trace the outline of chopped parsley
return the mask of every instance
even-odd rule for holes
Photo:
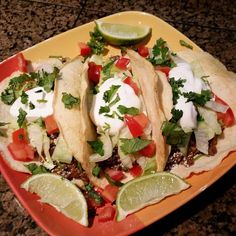
[[[95,27],[93,32],[90,32],[90,41],[87,43],[88,45],[92,50],[92,54],[100,55],[104,53],[105,49],[105,40],[99,31],[97,27]]]
[[[96,192],[91,184],[87,184],[84,186],[86,190],[88,193],[89,197],[93,198],[94,199],[96,203],[100,204],[103,203],[104,200],[103,199],[100,195]]]
[[[111,77],[111,70],[113,65],[115,61],[115,58],[110,58],[109,62],[104,66],[102,68],[102,74],[103,80],[105,80]]]
[[[49,172],[47,168],[42,165],[38,165],[34,163],[29,163],[31,164],[25,165],[29,170],[32,174],[33,175],[44,173],[48,173]]]
[[[170,55],[170,51],[168,47],[166,45],[166,41],[165,41],[161,38],[159,38],[154,46],[152,50],[152,56],[147,59],[155,66],[159,65],[162,66],[174,67],[175,65],[175,64],[171,58]]]
[[[176,104],[179,97],[181,93],[180,90],[181,87],[184,87],[184,84],[183,83],[187,81],[182,79],[176,80],[174,78],[170,78],[169,81],[170,86],[171,84],[173,97],[173,102],[174,106]]]
[[[96,141],[87,141],[89,145],[90,145],[94,152],[100,154],[98,155],[102,156],[104,155],[103,142],[99,140],[94,140]]]
[[[118,109],[118,111],[122,114],[137,115],[139,114],[139,109],[135,108],[136,107],[131,107],[129,108],[122,105],[119,105],[117,109]]]
[[[97,165],[95,165],[92,170],[92,174],[96,177],[99,177],[100,174],[102,169],[100,169],[102,168]]]
[[[17,122],[19,127],[21,128],[24,124],[26,120],[25,117],[26,119],[27,112],[25,112],[21,107],[19,110],[19,115],[17,117]]]
[[[195,105],[204,106],[206,103],[207,102],[212,98],[212,94],[210,90],[203,90],[202,89],[201,94],[193,92],[189,92],[183,93],[183,95],[186,99],[187,97],[187,102],[192,101]]]
[[[26,91],[22,91],[21,98],[21,103],[23,104],[27,104],[28,102],[28,95],[24,92]]]
[[[186,47],[190,49],[193,49],[193,46],[189,44],[183,40],[179,40],[180,45]]]
[[[183,111],[181,110],[177,110],[179,109],[172,108],[171,112],[172,116],[172,119],[171,117],[170,122],[175,123],[177,123],[179,120],[183,115]]]
[[[112,99],[120,87],[120,85],[112,85],[109,90],[105,91],[104,96],[103,94],[103,99],[106,103],[110,103]]]
[[[121,143],[121,148],[122,152],[126,155],[127,154],[131,154],[141,150],[147,146],[152,142],[151,140],[147,140],[138,138],[129,139],[121,138],[120,140],[122,144]]]
[[[63,92],[62,95],[62,99],[60,100],[64,103],[65,107],[65,108],[70,109],[71,109],[75,106],[79,105],[80,103],[80,99],[79,97],[75,97],[68,93]]]
[[[99,114],[101,114],[110,112],[110,107],[108,106],[101,106],[99,110]]]

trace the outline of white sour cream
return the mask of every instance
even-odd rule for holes
[[[108,106],[108,103],[105,102],[103,98],[105,92],[110,89],[112,85],[120,85],[120,86],[113,98],[112,102],[116,97],[118,93],[120,99],[117,103],[110,107],[110,112],[107,114],[113,114],[111,113],[116,112],[122,117],[124,116],[118,111],[117,106],[122,105],[128,108],[133,107],[140,109],[141,107],[141,102],[139,98],[135,93],[133,89],[128,85],[122,82],[121,78],[117,76],[113,77],[115,78],[111,78],[105,81],[99,88],[99,93],[96,94],[93,98],[92,106],[90,112],[90,114],[91,118],[98,129],[103,129],[103,128],[107,123],[110,127],[109,131],[108,129],[109,135],[113,135],[117,134],[124,125],[124,121],[120,120],[116,115],[112,118],[105,116],[106,113],[99,114],[99,111],[102,106]]]
[[[169,78],[173,78],[177,81],[181,79],[185,80],[187,81],[183,83],[184,87],[180,88],[181,92],[189,92],[191,91],[197,93],[201,93],[202,89],[207,89],[205,84],[201,79],[194,77],[194,75],[191,69],[191,66],[187,63],[182,62],[177,64],[177,66],[170,70],[169,74]],[[187,102],[186,98],[182,96],[180,96],[180,97],[177,101],[175,108],[183,111],[183,115],[180,120],[180,124],[184,131],[187,132],[191,132],[197,125],[197,112],[195,107],[193,103],[191,102]]]
[[[53,91],[52,91],[48,93],[44,91],[43,87],[36,87],[32,89],[25,92],[28,96],[28,103],[31,102],[35,107],[35,108],[31,110],[28,104],[22,104],[21,101],[21,97],[18,98],[13,104],[10,109],[10,114],[16,118],[19,114],[19,109],[21,108],[28,113],[26,117],[30,118],[31,117],[45,117],[50,115],[53,114],[53,109],[52,105],[53,101]],[[41,99],[45,100],[45,102],[40,102]]]

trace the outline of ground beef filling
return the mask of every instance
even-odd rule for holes
[[[175,165],[179,165],[180,164],[188,167],[194,164],[194,156],[201,153],[197,150],[196,145],[196,143],[194,135],[192,135],[190,139],[188,153],[187,151],[187,155],[185,155],[175,146],[172,147],[171,152],[168,158],[167,164],[166,165],[165,170],[171,170]],[[217,136],[214,137],[214,138],[209,141],[209,145],[208,154],[211,155],[215,155],[217,152],[216,146],[217,142]]]

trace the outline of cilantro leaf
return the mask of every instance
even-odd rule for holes
[[[29,106],[30,110],[31,110],[35,109],[35,105],[31,102],[29,102]]]
[[[112,99],[115,94],[120,87],[120,85],[112,85],[109,90],[105,91],[104,95],[103,96],[103,100],[107,103],[111,102]]]
[[[19,127],[22,127],[24,124],[26,120],[25,117],[26,119],[27,112],[25,112],[21,107],[19,110],[19,115],[17,117],[17,122]]]
[[[95,165],[92,170],[92,174],[96,177],[99,177],[101,170],[102,170],[101,167],[100,167],[97,165]]]
[[[1,100],[4,104],[8,105],[12,105],[16,99],[16,96],[13,89],[9,88],[6,88],[1,94]]]
[[[129,108],[122,105],[119,105],[117,109],[118,109],[118,111],[122,114],[137,115],[139,114],[139,109],[134,107],[131,107]]]
[[[112,101],[109,103],[109,107],[110,107],[114,105],[121,100],[120,99],[120,98],[118,94],[117,94],[116,98]]]
[[[34,121],[34,123],[39,125],[41,128],[45,128],[45,124],[43,119],[44,118],[40,117]]]
[[[105,172],[104,175],[107,180],[109,183],[111,185],[120,187],[124,185],[122,182],[114,180],[109,176],[110,175]]]
[[[190,49],[193,49],[193,46],[189,44],[183,40],[179,40],[180,45],[186,47]]]
[[[23,104],[27,104],[28,102],[28,95],[24,92],[26,91],[22,91],[21,98],[21,103]]]
[[[80,98],[72,96],[71,94],[63,92],[62,95],[62,99],[60,100],[64,103],[65,107],[65,108],[70,109],[71,109],[75,106],[79,105],[80,103]]]
[[[106,113],[110,112],[110,107],[108,106],[101,106],[99,110],[99,114]]]
[[[204,106],[206,102],[210,100],[212,98],[212,94],[210,90],[203,90],[202,89],[201,94],[193,92],[183,93],[183,95],[186,99],[187,97],[187,102],[192,101],[195,105]]]
[[[181,93],[180,88],[185,86],[184,85],[183,83],[187,81],[182,79],[176,80],[174,78],[170,78],[169,81],[170,86],[171,84],[173,97],[173,102],[174,106],[176,104],[179,97]]]
[[[87,141],[89,145],[90,145],[94,152],[100,154],[98,155],[102,156],[104,155],[103,142],[99,140],[94,140],[96,141]]]
[[[171,112],[172,116],[172,119],[171,117],[170,122],[175,123],[177,123],[179,120],[183,115],[183,111],[181,110],[177,110],[179,109],[172,108]]]
[[[94,199],[96,203],[100,204],[103,203],[104,200],[103,199],[100,195],[96,192],[91,184],[87,184],[84,186],[86,190],[88,193],[89,197],[93,198]]]
[[[141,150],[147,146],[153,141],[149,140],[146,140],[138,138],[128,139],[122,138],[120,139],[122,143],[121,145],[121,149],[124,154],[129,154],[134,153]]]
[[[115,61],[115,60],[114,58],[110,58],[110,60],[104,67],[103,65],[102,72],[102,77],[104,77],[103,80],[105,80],[111,77],[111,70],[113,65]]]
[[[31,164],[25,165],[29,170],[32,174],[33,175],[44,173],[48,173],[49,172],[47,168],[42,165],[38,165],[34,163],[29,163]]]

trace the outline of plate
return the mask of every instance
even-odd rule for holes
[[[96,217],[91,228],[85,228],[57,211],[52,207],[48,205],[40,203],[37,196],[30,193],[20,188],[20,184],[27,179],[28,175],[14,171],[5,163],[2,157],[0,157],[0,171],[21,203],[41,228],[43,228],[48,234],[61,236],[68,235],[72,236],[75,235],[127,235],[135,232],[143,228],[160,219],[181,206],[203,191],[223,175],[236,164],[236,153],[232,152],[213,170],[192,176],[186,180],[191,184],[190,188],[177,195],[169,197],[159,203],[145,208],[129,216],[124,220],[120,222],[113,221],[104,223],[98,223]],[[36,61],[40,59],[44,59],[51,55],[55,56],[74,57],[79,53],[78,42],[85,42],[89,40],[89,31],[92,31],[95,25],[91,22],[68,31],[36,45],[22,52],[27,60]],[[193,50],[200,51],[199,47],[184,35],[162,20],[150,14],[141,12],[131,11],[116,14],[103,18],[100,20],[113,23],[136,24],[152,26],[152,36],[147,45],[152,46],[157,38],[161,37],[167,41],[169,46],[176,52],[184,48],[179,44],[179,40],[182,39],[193,46]],[[119,52],[118,49],[110,47],[110,53],[114,55]]]

